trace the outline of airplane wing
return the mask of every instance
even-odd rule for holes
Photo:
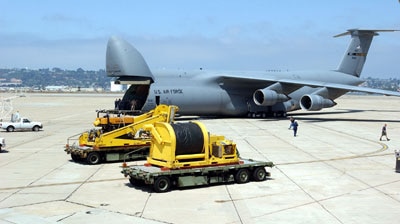
[[[378,94],[390,96],[396,96],[400,97],[400,92],[391,91],[387,90],[377,89],[366,87],[350,85],[335,83],[316,81],[312,80],[290,79],[282,79],[271,77],[265,77],[265,78],[246,76],[246,77],[239,75],[224,75],[222,77],[226,85],[231,86],[237,88],[247,88],[251,87],[251,89],[265,88],[276,83],[280,83],[283,87],[283,93],[287,95],[296,90],[304,86],[315,87],[325,87],[329,89],[337,90],[352,91],[368,93],[373,94]]]
[[[280,80],[277,82],[288,83],[298,85],[314,87],[325,87],[330,89],[334,89],[350,91],[362,92],[374,94],[380,94],[390,96],[396,96],[400,97],[400,92],[391,91],[387,90],[377,89],[366,87],[349,85],[334,83],[329,83],[314,81],[309,81],[289,80]]]

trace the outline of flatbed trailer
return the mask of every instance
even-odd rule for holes
[[[161,193],[169,191],[173,187],[184,187],[222,183],[234,182],[241,184],[251,181],[264,181],[271,173],[266,171],[265,167],[270,167],[271,169],[274,165],[273,162],[263,161],[257,161],[250,159],[240,159],[239,163],[233,164],[215,165],[196,167],[174,169],[170,169],[163,167],[155,166],[148,163],[141,165],[136,165],[128,166],[124,162],[121,173],[126,177],[129,177],[129,180],[132,185],[142,185],[144,184],[152,187],[155,192]]]
[[[72,160],[76,162],[85,162],[91,165],[98,164],[105,161],[106,162],[129,160],[145,159],[148,155],[148,151],[150,146],[149,140],[145,139],[140,140],[138,138],[133,144],[125,146],[115,147],[111,147],[95,148],[91,146],[81,146],[77,144],[68,145],[64,151],[71,155]],[[74,140],[71,136],[68,140]]]

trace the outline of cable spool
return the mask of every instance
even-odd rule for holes
[[[176,144],[175,155],[179,155],[196,154],[201,153],[203,152],[204,144],[204,138],[203,133],[199,125],[195,123],[190,122],[188,123],[181,123],[171,124],[172,127],[175,133],[176,139]]]

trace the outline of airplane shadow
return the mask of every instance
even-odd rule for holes
[[[396,113],[400,112],[399,110],[356,110],[354,109],[350,110],[346,110],[344,109],[340,111],[330,112],[322,112],[300,113],[292,113],[288,114],[288,118],[292,116],[299,120],[313,122],[337,121],[341,121],[362,122],[376,122],[383,123],[387,122],[400,123],[400,119],[384,119],[386,118],[378,119],[358,119],[357,117],[353,118],[339,118],[335,117],[323,118],[317,118],[312,116],[315,115],[328,115],[343,114],[347,114],[352,113],[354,114],[366,112],[391,112]]]
[[[366,112],[380,112],[399,113],[400,110],[368,110],[346,109],[341,109],[336,111],[330,112],[325,112],[321,111],[315,112],[294,112],[288,113],[286,117],[273,117],[259,118],[261,117],[253,118],[243,117],[243,119],[257,119],[261,121],[271,121],[288,120],[289,117],[293,116],[298,120],[314,122],[337,121],[341,121],[364,122],[389,122],[400,123],[400,120],[394,119],[384,119],[386,118],[378,119],[358,119],[355,115],[355,118],[338,118],[333,116],[328,118],[318,118],[314,116],[321,115],[329,115],[350,114],[354,114]],[[237,119],[237,117],[217,116],[182,116],[174,118],[177,121],[186,121],[208,119]]]

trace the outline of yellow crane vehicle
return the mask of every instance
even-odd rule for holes
[[[125,177],[129,177],[129,180],[132,185],[140,185],[144,184],[152,186],[155,192],[167,192],[173,187],[182,187],[213,184],[218,183],[235,182],[240,184],[245,183],[251,180],[258,181],[264,180],[271,174],[266,171],[265,167],[274,167],[273,163],[269,161],[257,161],[250,159],[244,159],[239,157],[236,145],[233,141],[227,139],[223,136],[209,134],[204,125],[197,121],[185,123],[173,123],[159,122],[143,126],[145,130],[150,132],[151,138],[151,143],[149,155],[145,164],[128,166],[124,161],[121,172]]]
[[[147,131],[143,130],[143,125],[152,124],[156,122],[163,122],[170,123],[174,122],[175,113],[178,111],[178,106],[158,105],[155,109],[143,114],[135,116],[125,116],[121,114],[114,116],[108,113],[104,116],[99,116],[99,112],[94,124],[95,128],[73,136],[69,137],[64,151],[71,155],[72,159],[77,162],[84,161],[90,164],[97,164],[106,161],[118,161],[126,159],[145,159],[148,154],[150,143],[150,137]]]

